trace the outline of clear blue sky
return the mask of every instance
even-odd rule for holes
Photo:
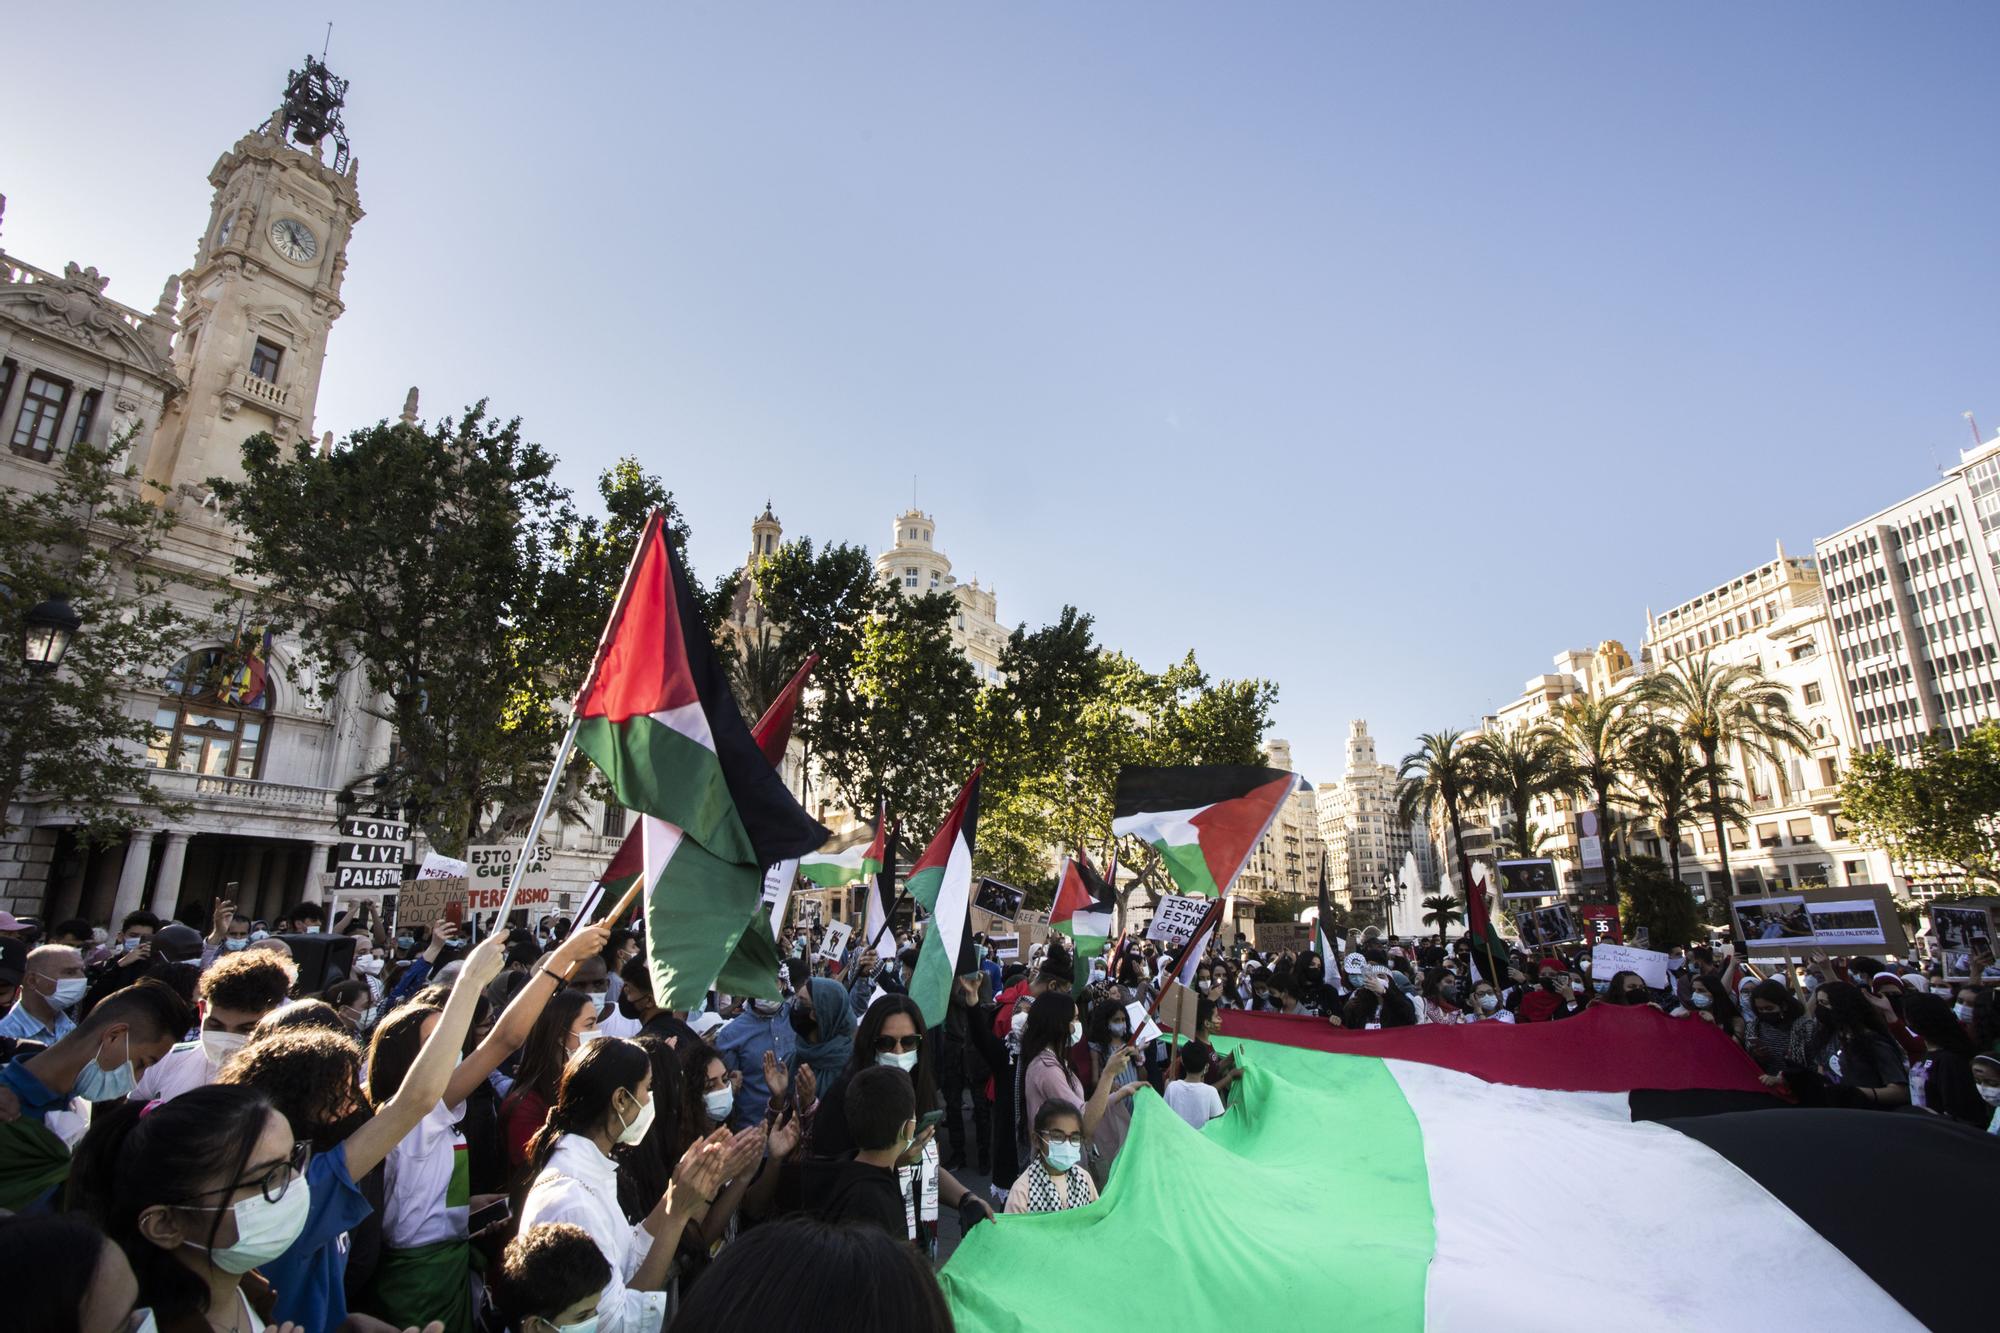
[[[214,158],[277,103],[284,75],[336,19],[330,65],[353,81],[348,117],[364,204],[318,417],[337,432],[394,413],[413,382],[431,414],[486,395],[561,455],[579,492],[619,453],[636,453],[679,493],[704,576],[737,561],[767,495],[792,533],[882,543],[915,486],[959,572],[997,584],[1003,618],[1041,623],[1071,600],[1097,615],[1103,639],[1158,665],[1192,645],[1215,671],[1279,681],[1278,727],[1316,782],[1338,775],[1348,718],[1366,716],[1392,759],[1419,730],[1474,723],[1566,647],[1642,639],[1644,607],[1664,608],[1918,489],[1970,439],[1961,411],[2000,427],[1999,5],[1968,4],[909,4],[585,6],[36,5],[9,19],[17,53],[0,88],[6,249],[44,267],[75,259],[113,275],[112,295],[145,307],[194,253]]]

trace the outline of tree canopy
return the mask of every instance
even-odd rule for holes
[[[1988,721],[1969,732],[1954,746],[1947,737],[1935,734],[1923,740],[1912,764],[1901,764],[1886,750],[1856,751],[1840,787],[1841,813],[1857,839],[1906,862],[1931,862],[1947,866],[1969,883],[2000,885],[2000,722]]]

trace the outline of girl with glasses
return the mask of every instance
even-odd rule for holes
[[[1032,1139],[1034,1156],[1028,1167],[1018,1176],[1008,1196],[1005,1211],[1010,1214],[1055,1212],[1094,1203],[1099,1194],[1091,1176],[1081,1165],[1086,1141],[1082,1113],[1074,1103],[1052,1098],[1043,1103],[1035,1116]]]

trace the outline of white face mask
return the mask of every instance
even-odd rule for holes
[[[1083,1030],[1081,1022],[1073,1020],[1069,1029],[1069,1038],[1072,1045],[1078,1043],[1082,1040]]]
[[[1122,1021],[1114,1021],[1107,1025],[1108,1032],[1114,1039],[1123,1039],[1129,1035],[1129,1023]]]
[[[204,1029],[199,1035],[206,1062],[213,1067],[219,1067],[233,1054],[244,1046],[248,1039],[247,1034],[233,1033]]]
[[[624,1126],[616,1141],[619,1144],[628,1146],[638,1143],[646,1134],[652,1125],[656,1112],[653,1098],[649,1096],[641,1106],[635,1117]]]
[[[316,925],[307,925],[304,929],[303,933],[307,935],[317,935],[321,933],[323,927]]]
[[[602,1035],[599,1029],[591,1028],[575,1034],[575,1050],[580,1050],[588,1043],[599,1039]]]
[[[711,1121],[717,1124],[725,1123],[733,1107],[734,1093],[733,1088],[726,1086],[721,1089],[705,1093],[703,1100],[704,1110]]]
[[[230,937],[225,940],[225,948],[230,951],[239,951],[246,948],[251,940],[247,937]]]
[[[1982,1084],[1977,1086],[1977,1093],[1986,1104],[2000,1107],[2000,1085],[1988,1085]]]
[[[308,1182],[301,1176],[290,1183],[275,1204],[258,1194],[231,1204],[238,1235],[237,1241],[230,1246],[208,1252],[215,1267],[227,1273],[242,1274],[276,1259],[288,1251],[304,1229],[309,1217],[311,1197]]]
[[[918,1063],[918,1052],[886,1052],[877,1055],[877,1064],[898,1069],[912,1074]]]
[[[129,1031],[125,1036],[126,1057],[120,1065],[107,1069],[101,1063],[104,1053],[101,1047],[98,1058],[84,1064],[73,1089],[74,1094],[88,1101],[106,1101],[126,1097],[136,1083],[136,1073],[130,1055]]]
[[[52,993],[49,997],[49,1003],[57,1009],[66,1010],[78,1003],[86,993],[88,982],[86,978],[68,978],[55,981]]]
[[[536,1321],[542,1328],[554,1330],[554,1333],[597,1333],[599,1326],[599,1315],[594,1312],[585,1318],[574,1323],[557,1325],[548,1320],[537,1317]]]
[[[1497,1009],[1499,1002],[1498,997],[1490,993],[1477,996],[1477,1004],[1482,1013],[1491,1013]]]
[[[354,965],[357,972],[364,975],[371,976],[378,975],[382,969],[382,961],[372,956],[364,956],[356,960]]]
[[[1957,1002],[1953,1007],[1954,1014],[1962,1023],[1970,1023],[1974,1021],[1974,1011],[1973,1006]]]

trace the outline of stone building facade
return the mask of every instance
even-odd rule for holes
[[[960,583],[953,574],[951,561],[934,544],[934,518],[913,507],[895,518],[891,545],[874,558],[878,575],[903,596],[947,592],[958,602],[952,625],[952,641],[969,662],[982,683],[991,685],[1001,680],[1000,659],[1010,634],[997,619],[997,595],[991,587],[984,587],[976,577],[969,583]]]

